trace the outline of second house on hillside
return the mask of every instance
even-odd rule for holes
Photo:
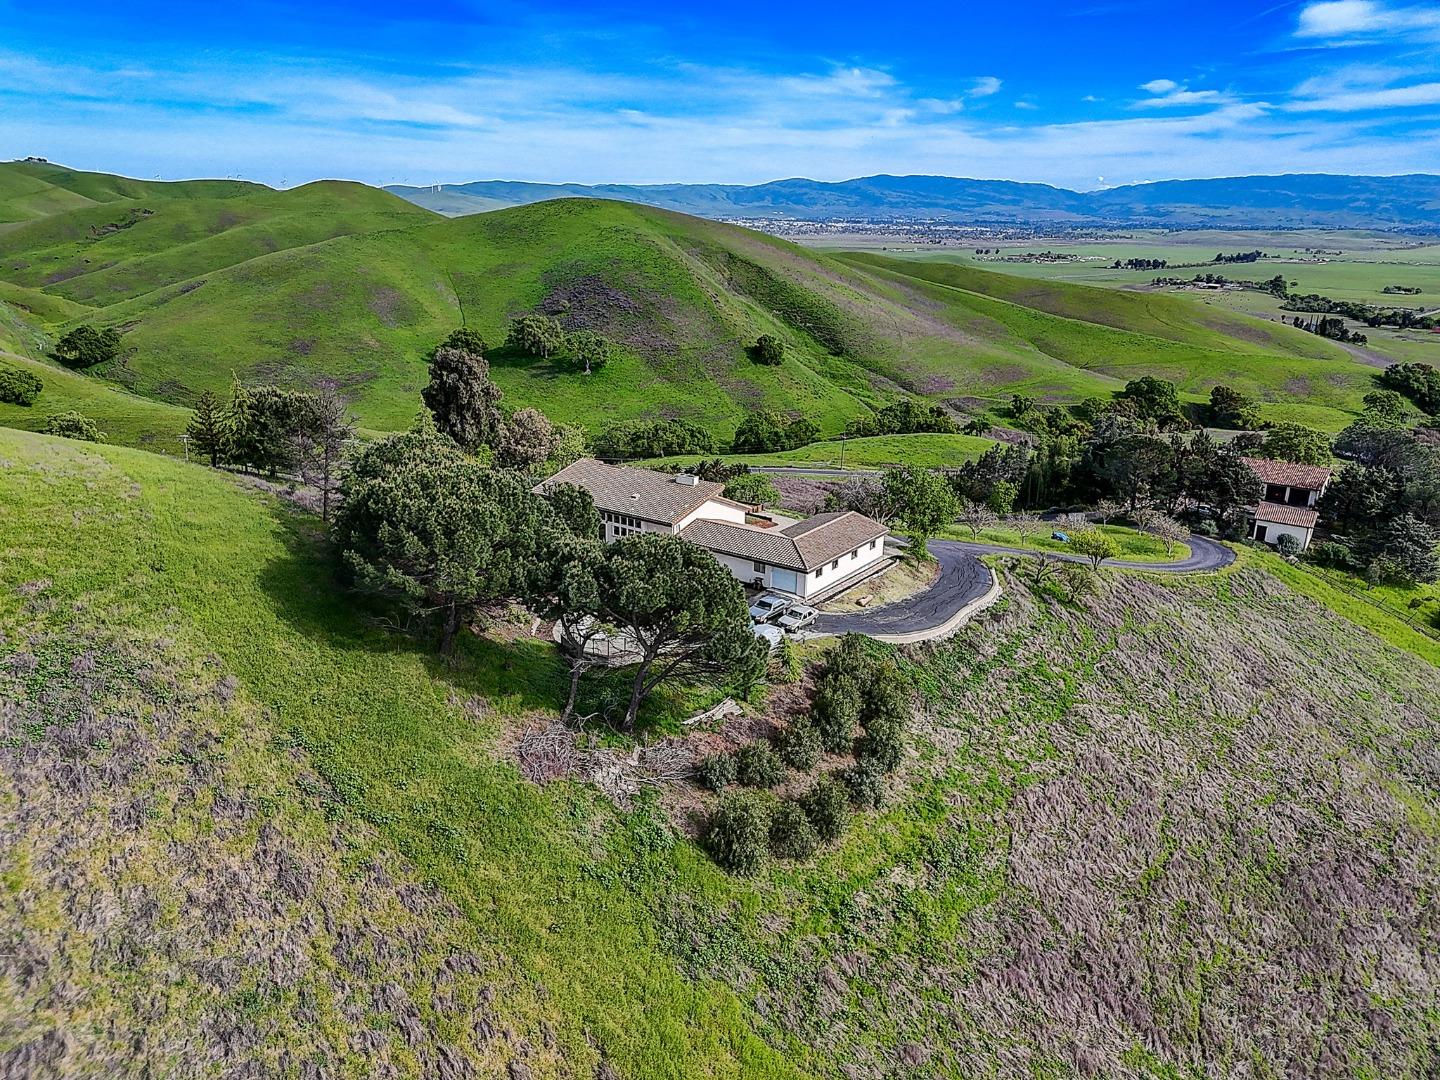
[[[1293,536],[1302,552],[1309,546],[1319,519],[1318,504],[1332,476],[1331,470],[1323,468],[1267,459],[1245,458],[1246,463],[1264,485],[1264,492],[1258,504],[1249,510],[1249,538],[1276,546],[1283,536]]]
[[[753,508],[723,497],[723,484],[705,481],[691,474],[668,474],[645,469],[610,465],[584,457],[535,486],[538,495],[555,485],[572,484],[590,492],[602,521],[602,537],[607,543],[635,533],[649,532],[677,535],[711,552],[741,582],[807,599],[833,595],[873,572],[885,557],[886,526],[854,511],[823,513],[789,524],[755,513]]]

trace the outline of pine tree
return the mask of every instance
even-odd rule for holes
[[[217,467],[226,450],[226,432],[218,397],[211,390],[205,390],[199,397],[193,414],[187,426],[187,434],[194,449],[198,453],[208,457],[211,467]]]

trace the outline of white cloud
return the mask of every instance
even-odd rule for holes
[[[1040,107],[1031,101],[1019,100],[1014,103],[1014,108],[1022,110],[1036,110]]]
[[[1196,106],[1218,106],[1233,103],[1237,100],[1233,94],[1214,90],[1190,90],[1185,85],[1169,79],[1154,79],[1138,87],[1153,96],[1135,101],[1130,108],[1139,109]]]
[[[157,67],[148,78],[122,81],[103,71],[26,63],[0,52],[0,157],[38,153],[77,166],[148,176],[245,175],[277,184],[331,174],[377,183],[460,181],[490,177],[576,182],[759,181],[789,174],[832,180],[883,172],[935,173],[1043,181],[1077,187],[1134,182],[1142,178],[1296,171],[1434,171],[1434,142],[1394,139],[1386,129],[1345,115],[1301,117],[1260,102],[1242,103],[1219,91],[1192,91],[1176,82],[1152,93],[1157,105],[1097,121],[1044,123],[1026,99],[1004,115],[964,110],[965,94],[949,100],[922,96],[891,73],[861,66],[819,67],[778,78],[764,71],[679,64],[622,74],[567,67],[489,66],[427,76],[332,68],[274,59],[241,68],[199,58],[187,69]],[[1392,91],[1407,72],[1354,69],[1298,86],[1287,106],[1341,95]],[[1158,103],[1179,94],[1194,95],[1185,110],[1165,110]]]
[[[1308,5],[1301,10],[1295,34],[1300,38],[1329,40],[1362,38],[1398,32],[1422,33],[1440,29],[1440,9],[1422,6],[1393,7],[1369,0],[1322,0]]]
[[[1424,80],[1424,76],[1433,74],[1433,69],[1358,64],[1345,66],[1318,76],[1312,76],[1296,86],[1284,108],[1292,112],[1354,112],[1392,109],[1440,104],[1440,81]]]
[[[1284,107],[1294,112],[1351,112],[1421,106],[1440,105],[1440,82],[1428,82],[1408,86],[1346,91],[1313,98],[1293,100]]]
[[[1204,105],[1212,106],[1232,103],[1236,100],[1233,95],[1213,90],[1192,91],[1181,89],[1166,94],[1137,101],[1131,107],[1136,109],[1178,107]]]
[[[1002,80],[993,76],[983,76],[976,79],[971,89],[967,92],[967,96],[974,98],[981,98],[991,96],[998,92],[1002,85]]]

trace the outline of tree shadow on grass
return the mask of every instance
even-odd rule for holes
[[[270,562],[259,575],[259,584],[277,614],[294,630],[307,640],[360,661],[366,656],[409,656],[421,659],[429,676],[466,696],[481,696],[505,713],[532,710],[557,711],[564,699],[566,682],[563,666],[551,642],[535,640],[506,643],[461,633],[451,658],[438,652],[438,633],[430,621],[418,621],[412,626],[402,626],[403,615],[396,606],[349,590],[337,577],[336,564],[319,520],[298,509],[276,505],[271,509],[287,554]]]

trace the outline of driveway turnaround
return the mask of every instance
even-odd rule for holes
[[[1032,549],[949,540],[933,540],[926,546],[940,564],[939,578],[931,588],[912,597],[873,609],[842,614],[822,614],[813,625],[811,633],[822,636],[856,632],[885,640],[918,641],[945,636],[964,624],[962,615],[979,609],[999,594],[995,576],[977,557],[990,554],[1037,555]],[[1159,573],[1195,573],[1219,570],[1234,562],[1235,554],[1230,548],[1195,534],[1189,538],[1190,552],[1187,558],[1168,563],[1152,563],[1109,559],[1103,564],[1110,568]],[[1067,553],[1051,553],[1060,560],[1086,563],[1086,557]]]
[[[940,572],[935,584],[928,589],[911,597],[870,610],[841,614],[821,614],[811,629],[817,635],[843,634],[852,631],[876,637],[907,636],[943,628],[968,605],[984,597],[994,584],[993,574],[973,554],[945,541],[933,541],[927,547],[940,563]]]
[[[1190,573],[1215,571],[1230,565],[1236,558],[1233,550],[1207,538],[1192,534],[1188,541],[1191,553],[1187,558],[1167,563],[1157,563],[1115,559],[1105,560],[1104,567],[1162,573]],[[1005,554],[1034,556],[1038,553],[1032,549],[959,541],[932,541],[927,547],[934,553],[941,547],[953,547],[972,555]],[[1064,561],[1077,562],[1089,562],[1088,558],[1071,553],[1051,552],[1054,557]]]

